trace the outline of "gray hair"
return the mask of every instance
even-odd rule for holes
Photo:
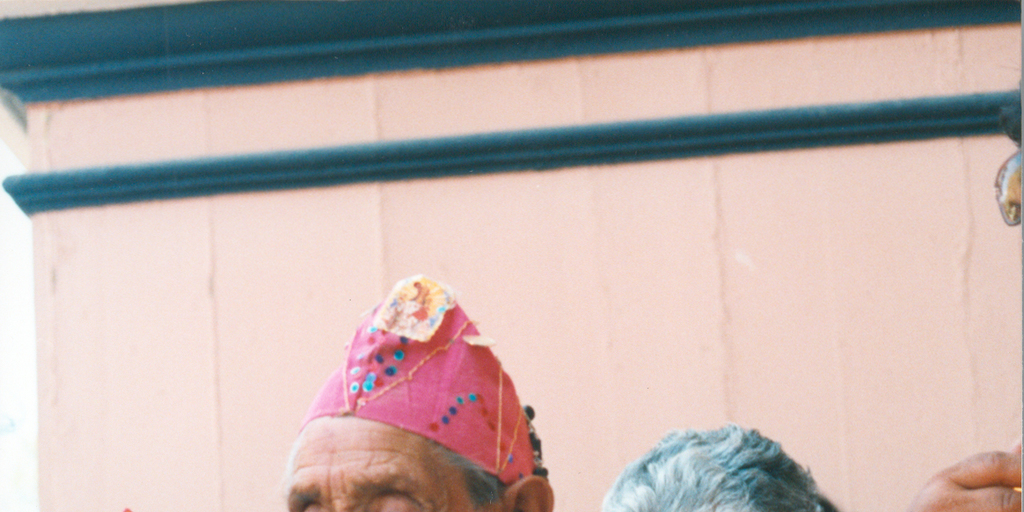
[[[435,442],[431,441],[435,448],[435,453],[462,472],[469,497],[474,507],[478,509],[482,507],[500,502],[506,487],[498,477],[486,471],[475,463],[453,451]]]
[[[602,512],[826,512],[831,504],[819,494],[810,473],[787,456],[779,444],[762,436],[755,430],[748,430],[732,424],[715,431],[672,431],[649,452],[626,467],[604,498]]]
[[[453,451],[431,440],[428,440],[434,449],[434,456],[449,463],[463,474],[468,495],[473,506],[477,509],[500,502],[506,487],[498,477],[488,472],[473,462]],[[307,429],[303,429],[292,445],[286,465],[286,472],[282,483],[286,495],[295,470],[295,462],[303,435]]]

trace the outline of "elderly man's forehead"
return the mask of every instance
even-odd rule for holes
[[[346,476],[350,482],[357,477],[396,482],[408,479],[412,485],[420,481],[433,481],[452,469],[432,442],[422,437],[383,423],[352,417],[321,418],[309,423],[299,436],[291,471],[297,473],[304,468],[333,467],[338,471],[346,470],[352,474]]]
[[[316,457],[345,452],[372,452],[384,455],[391,453],[400,453],[425,462],[433,462],[439,458],[431,442],[423,437],[383,423],[349,416],[341,417],[320,418],[309,423],[300,434],[297,451],[296,463],[305,458]]]
[[[408,496],[424,506],[423,510],[443,510],[449,500],[448,493],[458,491],[456,482],[464,482],[456,468],[450,464],[433,442],[395,427],[370,420],[351,417],[323,418],[310,422],[300,434],[290,466],[288,489],[288,499],[290,510],[304,510],[302,504],[330,502],[342,508],[358,507],[382,496],[399,494]]]

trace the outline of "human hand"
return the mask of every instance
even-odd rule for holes
[[[1019,442],[1010,452],[991,452],[975,454],[940,472],[930,479],[908,508],[908,512],[1021,512],[1021,446]]]

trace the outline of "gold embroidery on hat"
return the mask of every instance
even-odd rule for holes
[[[509,456],[512,456],[512,452],[516,443],[520,426],[523,421],[524,414],[521,410],[519,417],[512,435],[509,447]],[[500,469],[498,472],[499,476],[505,469],[510,462],[507,455],[502,461]]]
[[[343,386],[342,388],[345,400],[345,408],[343,412],[353,411],[349,399],[349,388],[348,379],[349,373],[347,365],[343,374]],[[349,362],[353,342],[349,341],[345,346],[345,353],[343,361]]]
[[[437,347],[415,365],[402,377],[393,381],[379,390],[371,396],[357,399],[357,405],[360,407],[364,406],[368,401],[375,399],[399,384],[406,381],[411,380],[418,369],[435,356],[441,352],[446,351],[452,346],[453,342],[459,338],[465,329],[473,323],[471,320],[467,320],[447,343]]]
[[[501,445],[502,429],[503,395],[502,391],[503,385],[503,379],[504,373],[500,361],[498,361],[498,373],[499,377],[498,390],[498,414],[497,429],[496,454],[495,473],[500,475],[499,467],[501,463]]]

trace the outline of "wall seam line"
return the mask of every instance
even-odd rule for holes
[[[732,422],[736,421],[734,370],[734,349],[729,335],[730,315],[730,310],[726,296],[726,246],[724,238],[724,226],[720,177],[720,170],[717,162],[712,161],[712,179],[713,199],[715,211],[715,225],[713,236],[717,256],[718,274],[717,279],[719,287],[718,297],[720,310],[719,333],[723,349],[723,362],[722,377],[724,414],[726,420]]]
[[[211,197],[208,201],[208,235],[210,267],[208,288],[209,287],[212,334],[211,339],[214,397],[214,417],[217,452],[217,462],[218,484],[217,489],[219,510],[223,512],[225,508],[225,486],[226,480],[224,472],[224,441],[222,407],[222,384],[220,379],[219,312],[216,290],[216,257],[215,242],[214,201]]]
[[[385,209],[384,205],[385,199],[384,182],[378,182],[373,186],[377,196],[377,215],[378,239],[380,254],[380,262],[381,278],[378,284],[378,296],[384,298],[390,290],[390,284],[397,279],[392,279],[389,267],[388,246],[387,236],[385,226]]]
[[[973,255],[975,231],[975,220],[971,200],[971,182],[970,169],[964,139],[960,137],[957,141],[957,146],[961,159],[964,183],[965,217],[966,224],[963,234],[964,238],[962,251],[959,260],[961,315],[963,348],[967,352],[971,384],[971,438],[975,450],[979,449],[980,440],[979,435],[981,428],[979,415],[980,411],[979,362],[971,340],[971,324],[972,314],[971,310],[970,275],[970,268],[973,261]]]
[[[600,334],[603,338],[600,343],[604,351],[602,363],[609,375],[617,374],[615,355],[616,332],[613,312],[611,287],[606,270],[606,263],[602,240],[603,227],[606,219],[599,206],[602,202],[598,196],[601,167],[588,167],[584,171],[588,177],[589,189],[589,207],[593,230],[590,237],[595,275],[600,288],[599,305],[604,314],[600,315]],[[616,417],[613,456],[618,460],[628,460],[628,454],[623,451],[626,433],[621,424],[622,416]],[[613,396],[608,387],[610,381],[605,381],[606,387],[600,391],[606,396]]]
[[[56,245],[56,221],[52,215],[43,216],[42,226],[38,229],[48,263],[50,281],[47,288],[48,294],[38,294],[37,301],[45,299],[48,303],[46,320],[49,327],[45,334],[47,341],[45,347],[48,359],[49,383],[51,387],[46,391],[49,411],[55,410],[59,400],[59,367],[58,352],[56,348],[56,337],[58,322],[57,293],[58,253]],[[44,427],[43,413],[44,409],[40,406],[37,421],[37,480],[40,510],[47,510],[44,496],[52,497],[57,495],[57,490],[53,484],[54,480],[47,457],[40,457],[44,450],[49,453],[53,449],[46,444],[54,441],[55,436],[39,435],[43,427],[51,432],[58,430],[57,420],[51,412]],[[36,338],[38,363],[41,333],[37,331]],[[33,244],[37,233],[33,231]],[[35,308],[38,314],[39,309],[38,304]],[[37,375],[37,386],[39,381],[39,375]],[[35,227],[35,218],[32,223]]]
[[[376,195],[378,239],[379,246],[380,268],[380,276],[377,295],[384,298],[390,290],[389,286],[391,279],[388,262],[387,237],[385,231],[385,182],[378,181],[373,184],[373,189]],[[383,127],[381,119],[381,86],[378,78],[370,76],[369,81],[369,88],[374,134],[374,140],[383,141]]]
[[[720,179],[720,168],[718,159],[709,159],[711,167],[711,176],[714,213],[714,226],[712,237],[716,253],[718,292],[720,315],[718,325],[722,354],[722,375],[723,413],[727,421],[736,421],[736,415],[734,399],[734,383],[732,378],[734,362],[733,346],[729,337],[730,312],[726,296],[726,264],[724,230],[724,214],[722,206],[722,193]],[[705,48],[701,53],[704,70],[705,102],[706,113],[709,114],[714,111],[713,92],[713,68],[710,50]]]
[[[971,438],[975,450],[979,449],[981,425],[979,414],[980,408],[979,363],[971,339],[971,319],[970,268],[973,261],[974,240],[976,233],[976,223],[972,204],[970,163],[963,137],[958,137],[956,142],[962,165],[966,223],[964,235],[964,243],[959,263],[961,294],[961,315],[963,346],[967,353],[971,383]],[[956,67],[961,81],[966,81],[963,30],[956,30]]]
[[[220,512],[225,511],[226,480],[224,472],[225,467],[222,398],[221,370],[219,328],[219,311],[216,291],[217,261],[216,256],[215,197],[207,197],[208,255],[209,263],[208,293],[210,298],[211,330],[211,357],[214,410],[214,430],[217,452],[217,502]],[[211,121],[210,94],[204,93],[200,96],[202,116],[202,147],[205,153],[209,154],[211,150]]]

